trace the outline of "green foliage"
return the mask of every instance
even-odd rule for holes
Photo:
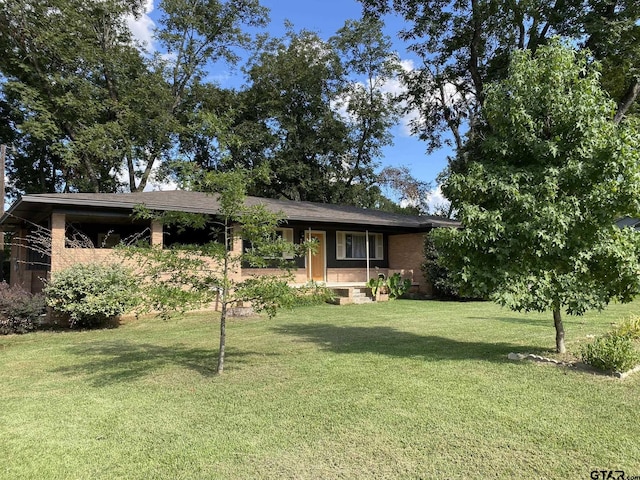
[[[292,289],[294,295],[292,299],[289,303],[289,307],[296,307],[318,305],[331,302],[335,297],[335,293],[329,288],[319,285],[315,282],[311,281],[303,286]]]
[[[426,280],[432,285],[432,293],[436,298],[453,299],[457,299],[461,298],[459,290],[459,286],[454,280],[453,276],[446,267],[441,264],[439,260],[439,254],[434,241],[431,232],[424,237],[424,256],[425,260],[421,266],[422,271]]]
[[[460,153],[464,143],[463,133],[468,129],[471,136],[480,133],[478,118],[484,106],[485,88],[489,83],[506,77],[512,52],[526,50],[533,52],[559,34],[571,44],[589,48],[593,58],[603,63],[603,85],[619,106],[618,114],[637,112],[637,98],[640,88],[638,69],[640,54],[640,3],[636,1],[606,2],[599,0],[567,0],[552,2],[545,0],[529,0],[525,2],[437,0],[360,0],[367,15],[381,16],[393,13],[402,16],[406,23],[399,36],[422,62],[404,76],[408,90],[407,105],[419,113],[411,125],[415,134],[426,141],[429,151],[452,145]]]
[[[389,299],[395,299],[399,298],[403,295],[410,289],[411,285],[411,279],[402,279],[400,273],[395,273],[387,278],[387,284],[389,291]]]
[[[161,55],[146,54],[133,38],[126,19],[141,15],[145,1],[109,0],[94,2],[75,0],[53,0],[45,3],[28,0],[0,1],[0,51],[0,95],[17,149],[10,157],[8,172],[19,190],[41,192],[59,189],[89,191],[143,190],[154,168],[169,152],[188,151],[193,132],[207,130],[214,115],[203,114],[200,107],[209,91],[199,88],[207,66],[217,62],[236,63],[239,58],[234,49],[250,46],[251,36],[239,26],[263,27],[268,19],[267,10],[256,0],[195,2],[184,0],[165,0],[155,5],[161,12],[154,39],[173,59],[169,62]],[[216,139],[210,139],[208,146],[216,144]],[[187,148],[179,148],[184,139]],[[118,179],[124,172],[126,181]],[[34,166],[39,175],[33,175]]]
[[[0,334],[26,333],[36,329],[38,319],[44,312],[45,308],[44,297],[40,294],[31,294],[16,286],[10,287],[6,282],[0,283]]]
[[[379,290],[383,293],[387,293],[387,283],[386,279],[384,275],[381,274],[376,277],[369,279],[367,283],[367,288],[371,288],[373,296],[376,296]]]
[[[581,351],[581,355],[583,362],[600,370],[614,372],[625,372],[640,364],[640,355],[633,340],[627,336],[621,335],[613,332],[609,334],[598,338],[592,343],[584,346]]]
[[[640,340],[640,316],[636,315],[632,315],[624,320],[619,324],[612,330],[612,334],[615,335],[629,338],[633,340]]]
[[[46,304],[56,312],[68,318],[71,327],[89,328],[103,325],[108,321],[131,310],[138,305],[139,294],[137,280],[129,269],[119,264],[83,264],[79,263],[62,271],[54,273],[44,289]]]
[[[371,278],[367,283],[367,287],[371,288],[374,296],[376,296],[379,290],[382,293],[389,293],[389,300],[397,299],[406,293],[411,287],[411,279],[403,279],[399,273],[395,273],[387,278],[382,274],[375,278]]]
[[[309,243],[293,244],[277,237],[276,228],[282,223],[282,214],[270,211],[262,204],[247,205],[245,195],[247,188],[255,179],[256,172],[239,169],[225,172],[206,172],[193,183],[211,193],[213,202],[217,202],[219,213],[213,216],[174,213],[156,215],[166,224],[170,223],[180,226],[213,226],[211,242],[204,245],[177,245],[170,249],[153,248],[128,248],[123,250],[125,255],[135,259],[144,273],[140,278],[146,309],[157,311],[166,317],[198,307],[215,305],[221,309],[220,324],[221,330],[217,372],[222,373],[224,364],[225,334],[228,309],[247,301],[256,312],[265,312],[270,318],[281,308],[295,304],[297,293],[289,286],[291,261],[284,258],[304,254],[310,247]],[[146,217],[155,214],[140,206],[136,213]],[[260,271],[264,267],[275,268],[277,273]],[[238,247],[243,241],[250,242],[251,248]],[[247,274],[246,267],[255,267],[253,274]],[[240,266],[244,271],[239,274]]]
[[[484,112],[486,133],[471,142],[462,160],[449,176],[442,190],[457,210],[464,229],[440,229],[432,234],[443,263],[466,290],[474,289],[511,309],[527,311],[564,310],[572,314],[581,314],[589,309],[601,309],[612,300],[628,302],[640,291],[640,236],[630,229],[619,230],[614,224],[616,218],[640,212],[640,137],[633,121],[617,125],[612,121],[615,106],[600,87],[597,66],[591,63],[586,52],[577,53],[557,42],[540,48],[535,55],[525,51],[516,53],[512,59],[508,77],[503,81],[488,86]]]

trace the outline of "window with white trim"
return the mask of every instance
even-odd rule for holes
[[[363,260],[367,258],[367,240],[365,232],[346,232],[338,231],[336,235],[336,258],[339,260]],[[384,252],[383,235],[379,233],[369,233],[369,259],[374,260],[384,260]]]
[[[281,239],[292,244],[294,243],[294,232],[292,228],[277,228],[275,231],[276,237]],[[287,259],[294,259],[294,254],[293,249],[290,251],[283,252],[282,258]]]
[[[288,260],[295,258],[294,251],[293,242],[294,244],[294,234],[293,229],[289,228],[276,228],[275,231],[275,239],[279,240],[281,239],[287,242],[292,244],[292,248],[288,251],[284,251],[280,257],[281,258]],[[243,239],[243,252],[249,252],[253,249],[253,245],[249,240]],[[276,256],[266,256],[263,258],[276,258]]]

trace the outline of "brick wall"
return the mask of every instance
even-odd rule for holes
[[[424,234],[415,234],[389,235],[389,274],[392,275],[397,272],[404,278],[410,278],[413,284],[418,286],[420,292],[430,294],[431,292],[431,287],[425,280],[421,270],[421,266],[424,260],[423,246],[424,238]]]

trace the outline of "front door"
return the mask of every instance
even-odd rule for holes
[[[313,239],[317,242],[315,252],[307,254],[306,264],[307,278],[314,281],[321,282],[325,282],[326,258],[326,236],[325,232],[311,231],[312,232],[306,231],[306,240]]]

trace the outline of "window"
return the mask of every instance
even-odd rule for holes
[[[337,232],[336,246],[337,248],[336,257],[338,260],[359,259],[367,259],[367,244],[366,233],[362,232]],[[369,233],[369,259],[374,260],[384,260],[384,252],[383,235],[378,233]]]
[[[275,236],[277,239],[281,239],[292,244],[294,243],[294,234],[293,229],[289,228],[276,228],[275,231]],[[292,248],[291,251],[284,251],[281,258],[289,260],[295,258],[294,253]],[[243,251],[248,252],[254,247],[250,241],[243,239]],[[264,258],[276,258],[274,257],[270,256]]]
[[[292,244],[294,243],[294,234],[293,229],[289,228],[277,228],[276,231],[276,237]],[[294,255],[293,251],[283,252],[283,259],[293,259]]]

